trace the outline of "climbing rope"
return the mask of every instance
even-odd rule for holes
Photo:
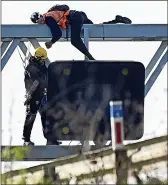
[[[24,69],[26,69],[26,60],[29,60],[29,55],[30,51],[31,43],[29,42],[28,48],[24,59],[23,59],[19,50],[18,45],[17,48],[18,52],[20,57],[21,58]]]

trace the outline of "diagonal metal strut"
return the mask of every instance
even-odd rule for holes
[[[146,80],[154,67],[161,56],[165,49],[168,44],[168,42],[166,41],[162,41],[162,42],[158,49],[151,60],[146,68],[145,73],[145,80]]]
[[[2,43],[1,48],[1,57],[3,55],[7,47],[9,46],[10,42],[11,41],[6,41]]]
[[[20,48],[25,56],[26,56],[28,48],[27,47],[24,42],[20,42],[19,45]],[[31,53],[27,54],[30,56],[31,56]]]
[[[1,72],[5,66],[13,53],[17,46],[20,42],[21,39],[19,38],[20,39],[16,38],[18,39],[14,39],[8,50],[3,57],[1,63]]]
[[[168,52],[167,50],[159,63],[157,67],[150,77],[145,86],[145,96],[147,95],[154,83],[164,67],[168,61]]]

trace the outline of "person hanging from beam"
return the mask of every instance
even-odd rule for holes
[[[71,44],[75,47],[81,52],[90,60],[95,60],[86,47],[81,38],[80,35],[83,24],[93,24],[93,23],[87,16],[84,12],[80,11],[70,10],[68,5],[56,5],[54,6],[48,10],[48,12],[42,15],[38,12],[34,12],[31,16],[31,21],[34,23],[42,24],[46,24],[50,29],[51,31],[52,37],[51,41],[46,42],[45,44],[48,49],[52,47],[53,44],[61,38],[62,34],[60,27],[65,29],[68,30],[68,25],[72,26],[71,27]],[[118,15],[115,20],[110,21],[108,22],[104,22],[104,24],[112,24],[121,23],[130,24],[131,20],[125,17],[123,17]]]
[[[45,49],[40,47],[36,49],[35,54],[35,55],[30,57],[29,62],[26,68],[25,69],[24,78],[26,93],[26,102],[25,100],[24,104],[26,107],[26,116],[24,124],[23,133],[24,146],[33,145],[35,144],[30,140],[30,138],[33,126],[37,113],[38,110],[41,116],[41,120],[43,129],[43,133],[45,138],[45,114],[44,112],[40,112],[40,110],[47,101],[47,72],[48,70],[45,64],[45,62],[47,58],[47,53]]]
[[[95,60],[88,50],[80,37],[81,28],[85,22],[83,15],[80,12],[76,11],[71,11],[70,12],[69,7],[60,5],[60,6],[54,8],[50,10],[46,13],[42,15],[37,12],[34,12],[31,16],[31,21],[34,23],[42,24],[46,24],[50,29],[53,37],[51,40],[51,41],[46,42],[45,44],[48,49],[52,47],[53,44],[61,38],[62,34],[60,27],[66,29],[68,24],[71,25],[71,44],[75,47],[86,56],[87,56],[89,60]]]

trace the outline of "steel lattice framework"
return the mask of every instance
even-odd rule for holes
[[[138,24],[124,25],[120,24],[112,25],[94,24],[92,25],[84,25],[81,33],[81,37],[82,37],[86,46],[89,47],[89,41],[144,41],[162,41],[159,47],[152,58],[149,62],[146,68],[145,77],[146,81],[145,86],[145,96],[146,96],[155,82],[157,78],[166,64],[168,60],[168,53],[167,49],[168,43],[168,24]],[[46,25],[2,25],[1,28],[2,32],[1,39],[2,42],[1,47],[1,71],[2,71],[15,50],[18,45],[22,51],[25,56],[28,48],[24,43],[30,41],[34,48],[36,48],[40,46],[39,42],[44,42],[48,40],[52,37],[51,33],[49,29]],[[62,157],[73,154],[68,151],[60,146],[36,146],[32,148],[30,154],[23,160],[50,160],[55,158]],[[70,41],[70,28],[67,35],[66,30],[62,30],[62,38],[58,41],[63,42]],[[49,59],[47,63],[50,63]],[[152,73],[152,71],[155,67],[155,69]],[[6,146],[2,146],[3,149]]]

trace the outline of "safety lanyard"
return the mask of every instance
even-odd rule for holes
[[[25,72],[29,77],[33,84],[33,80],[31,78],[30,74],[26,69],[26,60],[29,60],[29,57],[31,44],[30,41],[28,47],[24,60],[22,57],[18,47],[17,48],[19,55],[22,61],[22,64],[24,68]]]
[[[31,43],[29,42],[28,48],[24,59],[22,57],[18,47],[17,48],[20,58],[21,58],[24,69],[26,69],[26,60],[29,60],[29,56]]]

